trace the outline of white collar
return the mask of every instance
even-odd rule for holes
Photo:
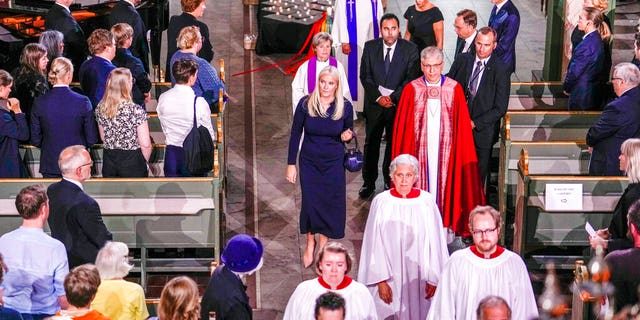
[[[66,6],[58,2],[56,2],[54,3],[62,7],[68,12],[70,13],[70,11],[69,7]]]
[[[475,38],[477,34],[477,30],[474,30],[474,31],[471,36],[467,37],[469,38],[464,39],[465,41],[466,42],[472,41],[471,42],[473,46],[473,41]]]
[[[84,191],[83,187],[81,183],[81,182],[74,180],[69,178],[63,177],[63,179],[69,182],[74,184],[80,188],[80,189]]]
[[[499,4],[496,4],[496,15],[498,12],[509,0],[506,0],[501,3]]]
[[[387,46],[386,43],[385,44],[383,40],[383,44],[385,53],[386,55],[387,48],[391,48],[391,51],[394,51],[396,46],[398,42],[397,39],[391,46]]]
[[[125,1],[135,8],[135,4],[132,2],[128,0],[123,0]]]
[[[481,61],[483,66],[487,66],[486,65],[488,61],[491,57],[491,56],[488,57],[484,59],[479,59],[476,54],[474,64],[474,66],[477,65],[478,60],[479,61]]]
[[[585,35],[581,38],[584,39],[590,34],[598,30],[595,29],[587,33],[585,33]]]

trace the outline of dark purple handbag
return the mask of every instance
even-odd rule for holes
[[[355,142],[355,146],[352,148],[348,148],[348,143],[344,143],[345,152],[344,156],[344,160],[343,164],[345,169],[351,172],[355,172],[360,171],[363,167],[363,153],[359,150],[357,138],[354,132],[352,140]]]

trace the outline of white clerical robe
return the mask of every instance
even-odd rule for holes
[[[454,252],[445,266],[440,285],[437,289],[427,320],[449,319],[454,320],[476,320],[476,311],[479,301],[489,295],[497,295],[506,300],[512,310],[512,319],[526,320],[537,319],[538,311],[530,279],[525,265],[521,257],[514,253],[505,249],[499,256],[489,259],[482,258],[473,253],[470,247]]]
[[[385,319],[391,315],[395,319],[424,319],[428,313],[430,301],[425,299],[425,288],[427,283],[439,287],[441,272],[448,257],[447,244],[440,214],[433,196],[427,192],[417,189],[411,191],[408,198],[400,198],[393,195],[399,195],[394,188],[376,196],[372,203],[364,233],[362,249],[359,264],[358,280],[367,286],[374,298],[379,319]],[[386,281],[392,289],[392,303],[387,304],[379,298],[377,282]]]
[[[293,112],[295,115],[295,110],[301,98],[311,93],[308,87],[308,80],[307,82],[309,60],[307,60],[299,67],[292,83],[292,100]],[[337,60],[337,68],[340,75],[339,81],[343,92],[343,96],[351,102],[351,94],[348,85],[345,71],[341,63]],[[328,60],[324,62],[318,61],[316,63],[316,73],[315,78],[317,82],[321,70],[330,65]],[[316,59],[315,56],[310,59]],[[356,114],[354,111],[354,120]],[[310,89],[313,91],[314,87]]]
[[[283,320],[315,320],[315,301],[320,295],[329,291],[335,292],[345,299],[346,320],[377,320],[373,299],[364,285],[353,280],[344,288],[335,290],[331,290],[321,284],[320,278],[310,279],[299,284],[291,296],[285,310]]]
[[[427,102],[427,152],[428,184],[428,191],[435,195],[438,189],[438,183],[439,161],[440,157],[439,153],[440,137],[441,105],[440,95],[433,97],[428,97]],[[434,84],[426,83],[428,91],[431,87],[435,87],[441,89],[441,80]]]
[[[348,56],[342,53],[341,45],[344,43],[349,43],[349,36],[347,24],[348,12],[346,12],[346,7],[347,1],[354,1],[357,8],[356,14],[357,36],[357,46],[351,46],[351,54],[357,54],[357,66],[356,77],[358,86],[357,95],[357,100],[352,100],[355,111],[362,112],[364,99],[364,89],[359,79],[359,75],[363,50],[365,42],[374,38],[374,24],[379,25],[379,21],[384,13],[381,1],[375,0],[375,4],[377,9],[377,21],[373,21],[373,17],[371,0],[336,0],[334,6],[334,19],[331,32],[335,49],[336,58],[344,67],[348,78],[349,76],[348,72],[349,68],[348,61]]]

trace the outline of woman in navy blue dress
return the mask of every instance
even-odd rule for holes
[[[289,182],[295,183],[297,175],[296,159],[303,129],[305,136],[299,155],[300,178],[302,195],[302,205],[300,217],[300,233],[306,234],[307,244],[303,258],[304,268],[312,265],[316,241],[315,234],[319,234],[318,248],[322,248],[329,238],[336,239],[343,238],[346,218],[346,179],[343,164],[344,149],[342,141],[350,141],[353,136],[353,108],[350,102],[343,98],[338,69],[329,65],[320,72],[315,90],[308,96],[300,100],[295,111],[289,144],[288,161],[286,177]]]

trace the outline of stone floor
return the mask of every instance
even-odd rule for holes
[[[229,75],[287,59],[292,55],[276,54],[258,57],[253,51],[242,49],[243,33],[257,34],[255,23],[255,6],[244,6],[240,0],[215,0],[207,2],[208,7],[203,19],[210,27],[217,59],[224,58],[230,102],[228,106],[226,123],[227,165],[226,238],[241,233],[255,234],[262,239],[265,246],[265,265],[249,282],[249,290],[256,309],[256,319],[280,319],[289,297],[299,282],[316,276],[312,270],[301,268],[301,253],[305,240],[298,232],[298,219],[300,203],[300,186],[287,183],[285,179],[288,134],[291,90],[290,85],[292,78],[277,68],[235,77]],[[517,70],[512,80],[531,81],[531,71],[543,69],[545,20],[538,1],[512,0],[520,10],[522,21],[517,44]],[[346,237],[340,241],[353,250],[357,259],[370,202],[358,199],[357,192],[362,182],[361,175],[354,173],[347,173],[347,212]],[[456,12],[466,7],[475,10],[479,16],[479,25],[486,25],[492,5],[488,0],[433,0],[445,16],[445,37],[446,71],[451,62],[456,40],[452,25]],[[400,17],[413,0],[389,0],[387,9]],[[356,121],[356,129],[361,141],[365,141],[362,121]],[[620,57],[631,57],[627,44],[621,47]],[[616,26],[628,24],[616,21]],[[353,271],[351,277],[358,276]]]

